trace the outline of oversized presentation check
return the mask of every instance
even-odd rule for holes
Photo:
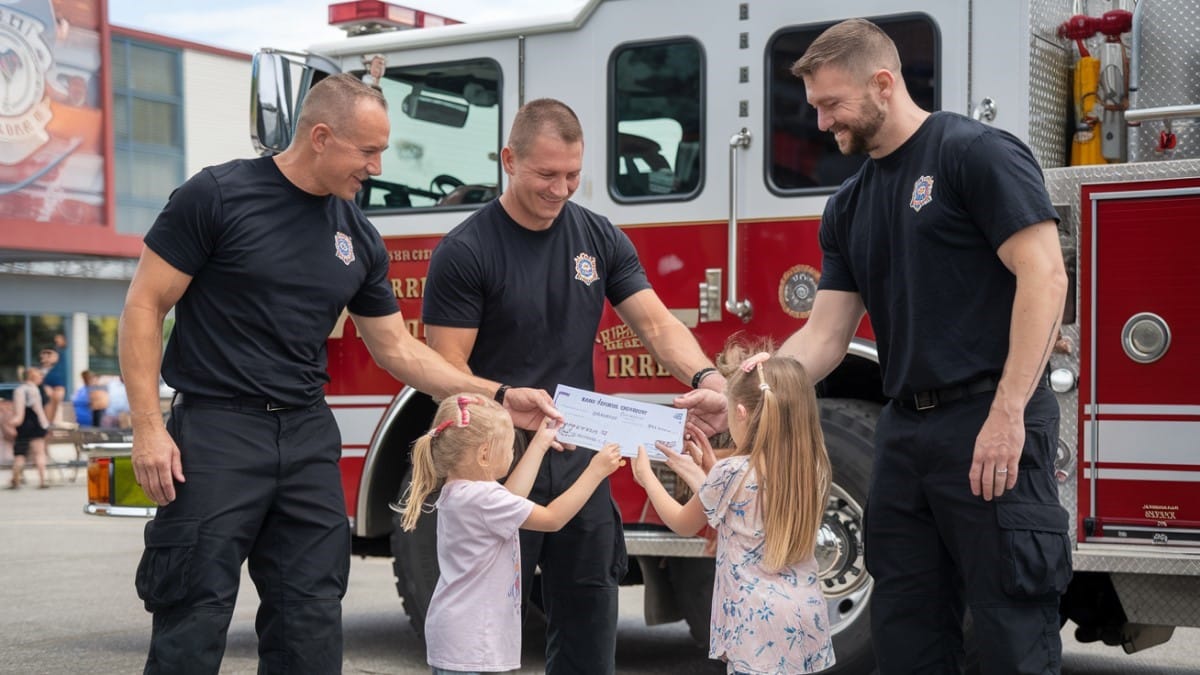
[[[638,445],[644,446],[650,459],[663,461],[667,458],[655,448],[655,441],[661,441],[678,452],[682,445],[686,411],[662,405],[597,393],[559,384],[553,402],[566,419],[563,427],[558,431],[557,440],[585,448],[598,449],[609,443],[617,443],[623,456],[636,457]]]

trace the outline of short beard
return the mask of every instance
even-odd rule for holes
[[[844,147],[839,144],[839,148],[843,155],[849,155],[866,154],[878,147],[875,138],[883,124],[885,116],[882,108],[870,103],[864,121],[851,125],[844,125],[849,134],[849,138]]]

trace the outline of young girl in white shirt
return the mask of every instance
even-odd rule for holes
[[[663,522],[680,535],[694,535],[707,524],[717,531],[717,546],[710,635],[710,658],[726,661],[728,673],[761,674],[817,672],[835,664],[826,604],[819,582],[814,548],[830,488],[831,468],[823,439],[813,385],[798,361],[761,352],[742,360],[746,350],[733,346],[722,358],[727,363],[742,363],[727,380],[729,430],[736,447],[733,455],[716,462],[706,476],[702,466],[659,445],[672,467],[696,493],[685,505],[674,500],[655,476],[643,448],[634,462],[634,478],[643,486]],[[692,442],[707,446],[702,436]]]
[[[403,508],[402,529],[414,530],[426,497],[440,487],[442,492],[436,501],[439,577],[425,622],[426,657],[435,675],[506,671],[520,668],[521,638],[521,566],[518,528],[547,532],[560,530],[579,510],[604,479],[624,463],[614,443],[596,452],[588,467],[568,490],[544,507],[527,499],[539,466],[557,431],[550,420],[545,421],[512,471],[514,430],[509,414],[495,401],[469,393],[443,399],[437,411],[432,429],[415,443],[412,454],[412,483]],[[504,485],[497,481],[507,475]]]

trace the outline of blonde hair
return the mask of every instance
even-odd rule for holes
[[[543,98],[530,101],[521,107],[516,114],[509,135],[508,146],[517,157],[525,157],[537,136],[544,134],[551,135],[565,143],[571,144],[583,141],[583,132],[579,119],[571,108],[559,100],[548,98]]]
[[[449,471],[460,465],[465,457],[485,444],[496,448],[514,428],[506,409],[492,399],[468,393],[446,397],[439,405],[431,429],[416,440],[411,453],[412,479],[407,492],[402,498],[401,503],[393,508],[402,512],[402,529],[410,532],[415,528],[427,497],[442,486]]]
[[[748,411],[745,446],[737,448],[736,455],[748,455],[757,478],[759,512],[763,521],[764,543],[764,567],[777,570],[800,562],[814,555],[817,534],[823,517],[832,478],[832,469],[824,442],[813,383],[800,362],[788,357],[770,357],[747,371],[729,365],[739,364],[747,357],[761,351],[772,351],[769,342],[752,346],[744,342],[732,341],[718,360],[726,371],[731,371],[726,388],[732,415],[734,406],[741,405]]]
[[[899,76],[901,72],[901,63],[898,51],[893,40],[880,28],[872,22],[860,18],[842,21],[826,30],[814,40],[799,60],[792,65],[791,72],[795,77],[802,78],[827,65],[839,67],[855,74],[868,75],[879,69],[886,69]]]

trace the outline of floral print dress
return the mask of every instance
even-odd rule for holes
[[[810,673],[831,667],[835,660],[828,623],[826,602],[819,584],[815,557],[777,571],[763,568],[764,537],[757,496],[758,484],[748,456],[736,456],[719,461],[714,465],[698,495],[709,523],[718,533],[710,638],[709,658],[726,660],[729,673],[763,674]]]

